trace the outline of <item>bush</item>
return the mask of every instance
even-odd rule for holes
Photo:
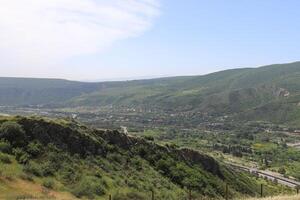
[[[12,153],[12,148],[10,144],[6,141],[5,140],[1,140],[0,143],[0,152],[7,153],[9,154]]]
[[[148,198],[144,195],[140,193],[136,192],[130,192],[126,194],[120,194],[120,193],[115,195],[114,200],[143,200]]]
[[[34,182],[33,176],[30,174],[21,174],[20,177],[22,179],[28,181]]]
[[[55,186],[55,182],[53,180],[49,179],[45,180],[44,180],[42,184],[43,186],[49,189],[54,189]]]
[[[285,168],[281,167],[278,169],[278,173],[285,175],[286,173],[286,172]]]
[[[33,174],[33,175],[41,177],[43,174],[42,170],[40,165],[36,163],[31,161],[30,163],[29,161],[29,163],[25,165],[24,170],[26,173]]]
[[[42,152],[42,144],[37,141],[29,143],[27,147],[27,151],[31,156],[35,157],[39,156]]]
[[[53,176],[55,174],[56,170],[56,166],[52,164],[54,163],[48,161],[44,163],[41,165],[42,172],[44,177],[45,176]]]
[[[152,136],[144,136],[144,140],[145,139],[149,141],[154,141],[154,137]]]
[[[119,163],[123,163],[123,159],[122,155],[121,155],[117,153],[111,153],[107,155],[107,158],[112,161]]]
[[[81,176],[80,170],[78,168],[76,169],[75,170],[76,166],[72,165],[73,166],[66,164],[62,166],[61,176],[63,180],[66,184],[73,184],[80,180]]]
[[[7,164],[13,163],[12,162],[9,156],[5,154],[2,154],[1,152],[0,157],[0,162]]]
[[[21,164],[27,164],[29,162],[30,156],[26,153],[28,152],[23,151],[21,148],[17,148],[13,150],[14,155],[16,156],[16,160]]]
[[[0,139],[2,139],[6,140],[11,143],[14,147],[20,147],[24,146],[25,143],[26,145],[26,137],[25,132],[22,127],[22,126],[15,122],[11,122],[9,121],[3,123],[0,128]]]
[[[96,198],[95,197],[95,195],[99,196],[103,196],[106,192],[105,187],[106,184],[100,179],[98,179],[94,177],[85,177],[73,188],[72,192],[75,196],[80,198],[82,197],[86,197],[90,199]]]

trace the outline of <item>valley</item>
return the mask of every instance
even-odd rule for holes
[[[20,124],[30,139],[26,145],[21,148],[23,154],[29,157],[23,162],[14,152],[3,152],[3,157],[8,157],[11,162],[2,164],[0,168],[8,166],[18,169],[17,175],[9,175],[3,170],[3,182],[8,188],[10,177],[19,182],[25,176],[33,180],[33,187],[40,187],[41,184],[52,185],[49,190],[79,198],[89,197],[99,199],[107,199],[108,194],[119,195],[121,199],[130,199],[133,194],[137,200],[146,199],[145,195],[154,189],[158,199],[184,199],[190,188],[196,197],[225,198],[224,184],[230,185],[230,199],[240,199],[259,195],[261,183],[265,186],[265,196],[285,194],[294,194],[299,186],[300,176],[300,106],[300,62],[294,63],[224,71],[202,76],[162,78],[158,79],[116,82],[86,83],[61,80],[0,78],[0,102],[1,124],[10,121]],[[46,154],[31,155],[27,145],[43,144],[42,152],[51,151],[54,157],[58,156],[56,151],[63,152],[69,163],[60,163],[63,169],[53,168],[51,158]],[[82,148],[88,148],[89,156],[68,146],[69,139],[74,145],[83,144]],[[49,131],[53,128],[59,132],[63,132],[68,139],[63,140],[53,131]],[[102,147],[100,155],[87,146]],[[92,189],[79,190],[83,185],[89,185]],[[79,176],[69,180],[69,172]],[[34,135],[36,125],[40,130]],[[78,134],[78,138],[71,138],[73,134]],[[42,162],[46,162],[52,166],[44,166]],[[45,170],[51,170],[51,174],[47,174]],[[94,169],[93,174],[87,169]],[[125,167],[126,174],[121,173]],[[96,189],[101,186],[101,191]],[[43,136],[39,136],[41,130]],[[55,148],[51,146],[54,142]]]

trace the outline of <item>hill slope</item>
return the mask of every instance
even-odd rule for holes
[[[160,146],[150,141],[125,135],[115,131],[106,131],[91,129],[76,122],[61,120],[53,120],[38,118],[10,117],[11,118],[0,118],[0,194],[15,198],[28,197],[35,198],[39,197],[64,196],[68,198],[74,196],[81,198],[85,197],[89,198],[106,199],[108,194],[113,194],[115,200],[124,200],[129,199],[144,200],[153,189],[158,199],[183,199],[186,194],[185,187],[190,188],[196,196],[220,197],[225,195],[224,184],[228,184],[230,188],[230,196],[255,196],[259,191],[259,184],[257,180],[241,173],[237,173],[230,168],[217,162],[213,158],[195,151],[167,146]],[[281,187],[271,184],[266,186],[266,195],[280,192]],[[30,187],[27,191],[22,190],[22,184]]]
[[[248,68],[223,71],[202,76],[178,77],[131,81],[94,83],[85,83],[60,80],[36,79],[22,79],[0,78],[0,105],[19,105],[50,104],[63,107],[70,107],[87,106],[94,107],[109,106],[134,108],[138,108],[144,110],[156,110],[174,113],[175,112],[188,112],[199,113],[211,116],[223,116],[225,115],[236,116],[236,119],[252,119],[267,120],[275,122],[297,124],[300,120],[300,62],[295,63],[265,66],[258,68]]]

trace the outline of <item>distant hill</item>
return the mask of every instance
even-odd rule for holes
[[[255,178],[234,170],[224,164],[218,162],[211,157],[199,152],[187,149],[178,149],[177,147],[168,145],[164,146],[158,145],[154,141],[134,137],[111,130],[98,130],[89,128],[77,122],[61,119],[57,119],[14,117],[0,117],[0,199],[17,199],[24,198],[29,199],[44,198],[48,199],[54,197],[66,199],[84,198],[93,199],[108,199],[108,195],[112,194],[115,200],[142,200],[147,199],[153,190],[157,199],[184,199],[187,195],[186,187],[198,197],[204,196],[217,198],[225,196],[225,183],[229,184],[229,197],[254,196],[259,193],[260,183]],[[265,195],[273,195],[280,191],[281,186],[265,182]]]
[[[98,86],[97,84],[84,83],[72,81],[63,80],[59,79],[44,79],[22,78],[0,78],[0,105],[27,105],[48,104],[55,103],[57,104],[70,99],[77,96],[97,90]]]
[[[92,107],[112,105],[116,106],[137,107],[148,109],[158,109],[163,111],[203,113],[214,116],[223,116],[227,115],[235,117],[237,119],[244,119],[267,120],[275,122],[296,124],[300,122],[300,61],[295,63],[271,65],[258,68],[251,68],[228,70],[201,76],[173,77],[144,80],[112,82],[90,83],[75,82],[62,80],[46,79],[28,79],[0,78],[0,104],[5,105],[47,104],[72,107],[83,106],[94,106]]]

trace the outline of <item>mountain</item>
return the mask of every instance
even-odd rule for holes
[[[113,195],[115,200],[145,200],[153,190],[157,199],[184,199],[187,195],[186,189],[192,190],[193,194],[198,197],[203,196],[217,198],[225,195],[225,185],[228,184],[230,197],[253,196],[259,194],[261,179],[259,183],[255,178],[234,170],[230,167],[217,161],[211,157],[199,152],[187,149],[180,149],[174,146],[161,146],[149,140],[129,136],[118,131],[93,129],[76,122],[62,119],[52,119],[33,117],[0,117],[0,199],[6,199],[49,198],[68,199],[84,198],[93,199],[108,199],[109,194]],[[265,194],[273,194],[280,190],[280,186],[265,182]]]
[[[72,81],[63,80],[59,79],[45,79],[23,78],[0,78],[0,104],[5,105],[29,105],[46,104],[57,103],[62,102],[74,97],[97,90],[98,86],[97,84],[84,83]]]
[[[129,81],[93,83],[87,83],[48,79],[28,79],[0,78],[0,105],[33,105],[35,104],[52,105],[64,107],[72,107],[87,106],[94,107],[109,106],[135,108],[140,108],[143,110],[158,110],[172,113],[181,112],[195,113],[195,115],[221,116],[225,116],[229,115],[235,119],[254,120],[265,120],[274,122],[296,124],[300,123],[300,62],[272,65],[258,68],[249,68],[229,70],[223,71],[201,76],[176,77]]]

